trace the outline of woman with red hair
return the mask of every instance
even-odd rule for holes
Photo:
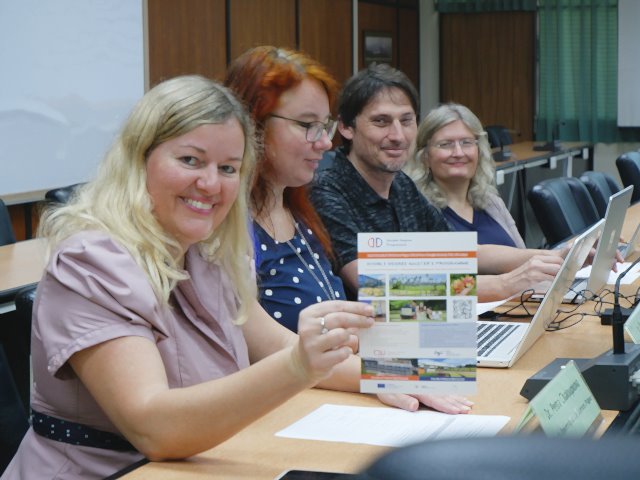
[[[230,65],[225,82],[244,102],[255,122],[258,142],[261,146],[251,191],[251,200],[260,302],[270,315],[291,330],[297,331],[298,313],[306,306],[326,300],[346,299],[341,279],[333,274],[329,260],[332,255],[329,237],[307,196],[307,186],[312,180],[324,152],[332,147],[331,141],[336,129],[336,121],[332,118],[330,108],[336,95],[337,83],[323,66],[303,53],[270,46],[260,46],[247,51]]]
[[[329,259],[332,255],[329,237],[307,196],[307,186],[312,180],[324,152],[332,148],[331,140],[336,130],[336,121],[331,117],[330,107],[336,95],[337,83],[322,65],[302,53],[272,46],[262,46],[248,50],[230,65],[225,82],[245,104],[255,123],[259,150],[250,196],[250,206],[252,211],[260,303],[271,316],[293,331],[297,331],[299,313],[305,307],[327,300],[346,299],[341,281],[332,271]],[[420,402],[437,410],[452,414],[469,412],[472,402],[456,395],[420,395],[382,394],[378,397],[385,403],[412,411],[417,409]]]

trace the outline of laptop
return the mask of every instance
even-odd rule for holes
[[[568,293],[564,300],[569,302],[584,301],[586,297],[581,293],[586,291],[587,295],[599,293],[606,285],[613,264],[626,214],[632,196],[633,186],[631,185],[610,196],[604,219],[603,233],[597,246],[589,278],[577,279],[570,285]]]
[[[640,251],[640,223],[636,228],[636,229],[629,241],[625,244],[621,244],[618,248],[618,250],[623,258],[625,260],[630,257],[634,255]]]
[[[553,320],[566,292],[578,271],[586,260],[591,249],[604,227],[604,220],[600,220],[577,238],[568,252],[560,269],[537,309],[530,323],[515,322],[477,321],[478,339],[477,367],[509,368],[534,344]]]

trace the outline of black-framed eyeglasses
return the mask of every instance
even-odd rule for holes
[[[322,136],[322,132],[325,131],[330,141],[335,134],[337,127],[337,120],[329,118],[326,123],[318,121],[307,122],[271,113],[269,117],[273,117],[293,122],[301,127],[306,129],[306,139],[309,143],[313,143],[319,140]]]

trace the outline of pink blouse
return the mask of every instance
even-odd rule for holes
[[[180,282],[171,294],[170,306],[163,305],[157,299],[144,272],[128,252],[104,232],[90,231],[77,234],[64,241],[53,254],[39,284],[34,305],[32,335],[32,362],[33,370],[32,409],[45,414],[110,432],[118,431],[100,408],[69,365],[68,360],[74,353],[109,340],[124,336],[141,336],[153,341],[160,352],[171,388],[185,387],[225,376],[249,365],[247,346],[240,328],[232,323],[237,314],[237,305],[230,280],[218,265],[206,261],[199,255],[197,246],[192,247],[186,254],[186,269],[192,278]],[[123,452],[73,445],[44,438],[30,429],[1,479],[39,478],[72,479],[103,478],[142,458],[141,453]]]

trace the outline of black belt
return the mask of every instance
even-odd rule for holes
[[[116,434],[95,429],[85,425],[56,418],[36,411],[32,411],[32,427],[36,433],[46,438],[57,441],[74,445],[85,446],[120,451],[137,451],[137,449],[124,438]]]

